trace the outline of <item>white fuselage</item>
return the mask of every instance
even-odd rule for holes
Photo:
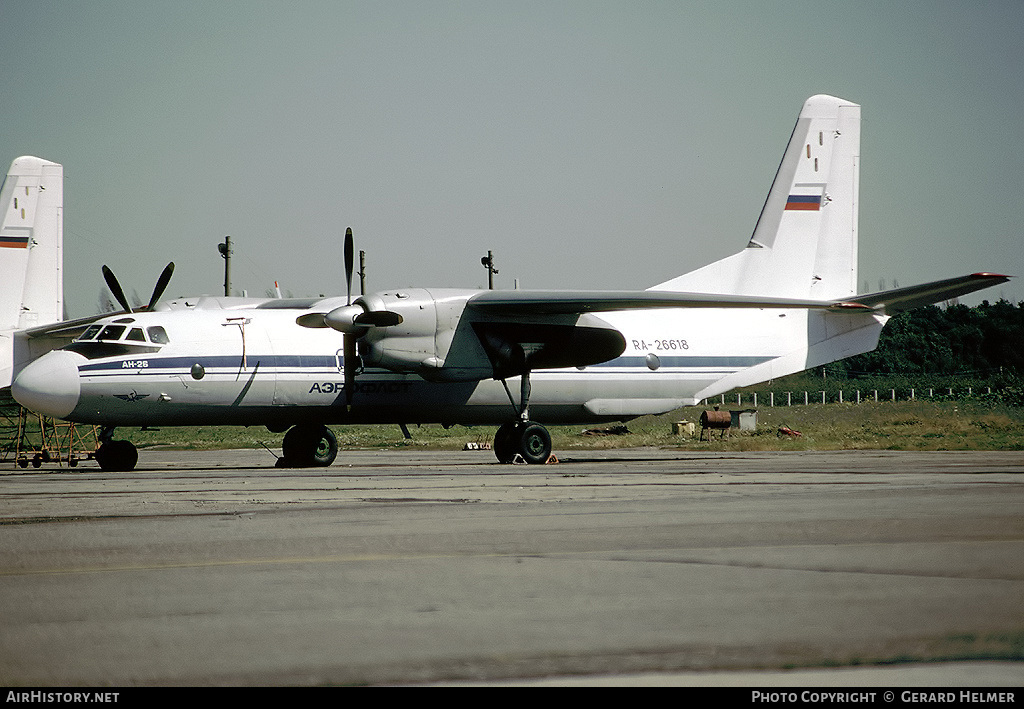
[[[313,329],[296,325],[296,309],[233,308],[159,311],[109,317],[96,323],[102,328],[115,322],[125,326],[119,340],[82,339],[33,363],[20,375],[14,393],[36,410],[73,421],[118,426],[234,424],[284,427],[303,422],[336,423],[401,423],[500,424],[514,418],[519,395],[518,377],[509,381],[510,396],[501,382],[490,379],[456,382],[433,381],[416,374],[369,367],[356,375],[351,406],[345,405],[343,335],[329,328]],[[783,309],[679,309],[602,312],[600,318],[621,333],[627,345],[621,356],[597,365],[533,371],[530,417],[540,423],[589,423],[662,413],[739,386],[776,377],[874,347],[884,319]],[[829,319],[853,319],[864,327],[845,326],[830,333]],[[164,343],[144,334],[126,340],[130,331],[147,332],[161,327]],[[835,342],[854,333],[854,347]],[[815,356],[815,341],[828,350]]]

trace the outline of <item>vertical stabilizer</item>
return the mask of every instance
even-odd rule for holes
[[[860,126],[860,105],[830,96],[816,95],[805,101],[768,197],[747,247],[738,253],[652,288],[658,290],[819,299],[825,300],[846,298],[856,293],[857,282]]]
[[[9,386],[18,368],[26,362],[31,353],[25,339],[18,331],[63,320],[62,240],[63,236],[63,165],[25,155],[14,160],[0,190],[0,387]]]
[[[14,160],[0,190],[0,277],[4,281],[0,293],[0,330],[29,328],[63,320],[62,256],[63,220],[63,165],[25,155]]]

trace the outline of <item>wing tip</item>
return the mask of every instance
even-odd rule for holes
[[[1009,275],[1000,274],[992,272],[978,272],[969,275],[973,278],[986,279],[999,279],[1008,280],[1014,277]]]

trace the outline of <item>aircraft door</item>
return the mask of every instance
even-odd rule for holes
[[[234,395],[231,405],[241,407],[270,405],[274,402],[276,389],[276,370],[273,346],[264,326],[250,317],[227,317],[222,325],[227,331],[236,330],[237,334],[231,335],[233,354],[227,359],[229,370],[222,384],[224,388],[222,395]]]

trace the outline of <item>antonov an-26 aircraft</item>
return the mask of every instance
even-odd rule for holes
[[[718,394],[872,350],[887,319],[894,312],[947,299],[1006,281],[1006,276],[982,273],[872,294],[857,295],[860,105],[820,94],[805,102],[747,247],[732,256],[641,291],[555,291],[406,288],[363,295],[301,300],[204,297],[158,302],[171,271],[164,271],[149,306],[133,312],[110,273],[106,280],[125,311],[88,322],[44,323],[60,318],[61,166],[32,157],[16,160],[2,190],[3,225],[1,232],[5,361],[0,362],[17,400],[28,409],[53,417],[103,426],[96,458],[104,470],[129,470],[138,462],[133,444],[112,439],[114,427],[205,424],[258,425],[285,432],[282,460],[292,466],[328,466],[336,459],[337,443],[327,424],[372,423],[498,425],[493,449],[500,462],[545,463],[551,456],[551,438],[543,424],[593,424],[667,412]],[[352,240],[348,231],[344,257],[351,294]],[[69,344],[37,356],[67,334],[78,334]]]

